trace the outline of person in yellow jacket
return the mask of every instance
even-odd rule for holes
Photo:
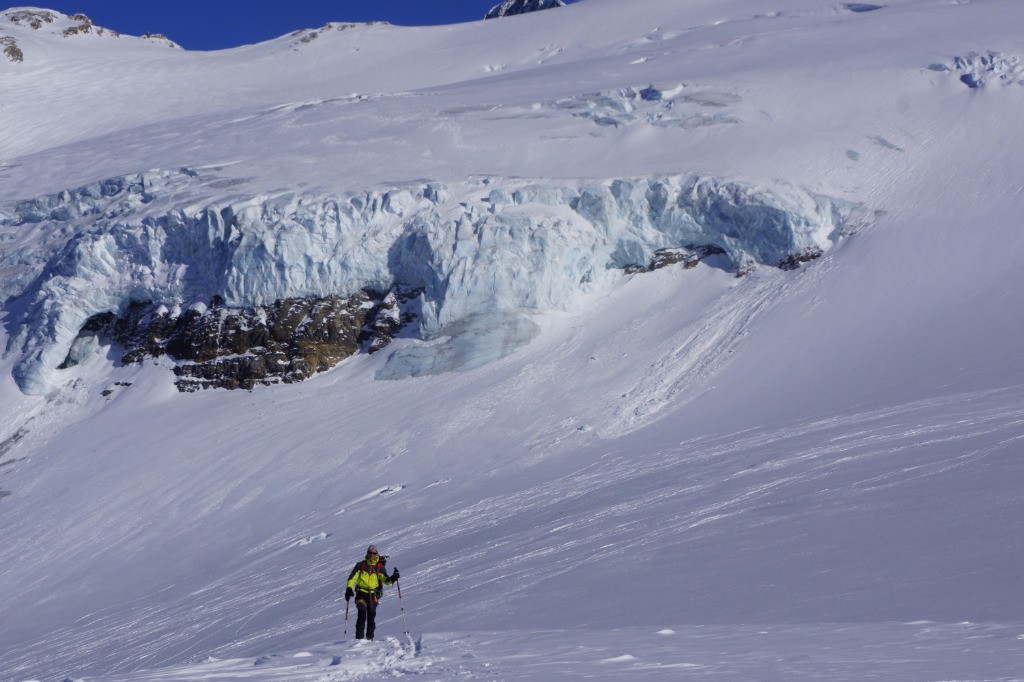
[[[369,545],[364,559],[356,564],[349,576],[345,596],[347,602],[355,596],[358,613],[356,625],[356,640],[363,639],[374,640],[376,607],[383,591],[383,585],[389,585],[399,580],[399,573],[396,568],[389,578],[385,571],[386,558],[380,556],[375,545]]]

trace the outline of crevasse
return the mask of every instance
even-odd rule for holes
[[[363,287],[383,291],[397,284],[422,290],[422,331],[426,335],[471,316],[518,309],[575,309],[586,293],[615,284],[628,264],[645,263],[658,248],[713,245],[723,250],[734,269],[744,270],[759,264],[776,265],[799,254],[828,247],[849,205],[789,187],[768,187],[695,175],[569,183],[483,178],[449,184],[427,183],[350,194],[312,195],[289,192],[256,196],[229,196],[217,174],[183,169],[123,176],[31,200],[0,205],[0,299],[7,310],[8,352],[17,354],[13,376],[26,394],[46,393],[57,383],[56,371],[85,321],[98,313],[122,314],[131,302],[151,302],[173,306],[201,305],[217,295],[236,308],[265,305],[284,298],[351,294]]]

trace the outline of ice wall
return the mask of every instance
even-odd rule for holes
[[[737,272],[759,264],[776,265],[827,246],[843,215],[839,203],[788,187],[764,187],[696,175],[567,184],[487,178],[452,184],[431,183],[331,196],[284,192],[272,195],[233,196],[217,174],[181,169],[120,177],[36,199],[0,205],[0,299],[7,311],[8,353],[18,354],[13,376],[26,393],[43,393],[55,386],[57,369],[85,321],[98,313],[122,314],[131,302],[152,302],[181,307],[206,302],[216,295],[235,308],[265,305],[284,298],[351,294],[364,287],[384,291],[396,283],[422,289],[423,333],[428,336],[461,320],[505,310],[574,309],[586,292],[613,285],[629,264],[645,263],[658,248],[709,244],[722,249]],[[417,374],[416,366],[397,373]]]

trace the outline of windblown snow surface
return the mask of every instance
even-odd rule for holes
[[[805,0],[583,0],[558,10],[430,29],[337,23],[237,49],[194,54],[161,40],[78,30],[64,14],[31,24],[35,9],[0,12],[0,348],[0,680],[342,680],[422,676],[435,679],[1024,679],[1024,457],[1024,229],[1024,6],[1017,0],[890,0],[883,5]],[[140,302],[204,307],[215,294],[241,307],[402,284],[422,290],[419,327],[376,354],[359,354],[302,384],[178,394],[167,358],[124,367],[115,346],[76,345],[77,365],[59,370],[86,319]],[[380,605],[377,642],[355,644],[342,581],[371,541],[401,570],[402,600],[391,588]],[[662,249],[693,244],[722,251],[697,265],[626,274]]]

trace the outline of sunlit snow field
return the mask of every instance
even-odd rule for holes
[[[1024,534],[1024,366],[1022,286],[1024,7],[1014,0],[894,0],[879,8],[816,1],[582,0],[564,9],[448,27],[355,26],[213,53],[190,53],[151,41],[30,29],[0,13],[0,34],[16,38],[25,61],[0,63],[0,234],[4,349],[0,383],[0,680],[345,680],[422,676],[435,679],[1024,680]],[[18,203],[137,173],[183,174],[147,204],[125,208],[126,232],[145,233],[143,217],[229,206],[264,207],[276,197],[377,196],[438,182],[448,192],[437,206],[438,267],[446,266],[446,298],[426,302],[440,336],[398,339],[380,353],[358,355],[305,382],[239,391],[177,392],[168,358],[122,367],[116,348],[98,347],[77,367],[56,369],[83,318],[155,281],[172,293],[177,269],[145,275],[117,249],[61,260],[96,223],[86,215],[17,222]],[[501,191],[530,187],[549,198],[616,181],[693,177],[733,180],[805,218],[824,255],[789,271],[761,261],[739,274],[723,260],[630,275],[599,260],[615,250],[597,238],[584,254],[571,250],[579,234],[618,239],[627,216],[588,216],[552,201],[503,206]],[[354,643],[354,608],[345,621],[344,578],[371,541],[401,570],[402,600],[392,588],[380,604],[377,642]],[[365,248],[339,268],[388,279],[395,260],[377,260],[426,201],[420,196],[353,239]],[[282,234],[278,276],[237,288],[238,297],[321,286],[313,263]],[[500,247],[447,231],[451,215],[485,216],[487,205],[523,229]],[[395,358],[457,358],[434,372],[388,379]],[[482,312],[514,316],[528,333],[501,336],[477,322]],[[843,207],[842,224],[814,223],[823,205]],[[580,266],[601,265],[587,282],[568,277]],[[636,95],[651,85],[673,104]],[[771,239],[758,237],[737,246],[755,252]],[[547,252],[529,239],[548,229]],[[453,261],[469,241],[473,258]]]

